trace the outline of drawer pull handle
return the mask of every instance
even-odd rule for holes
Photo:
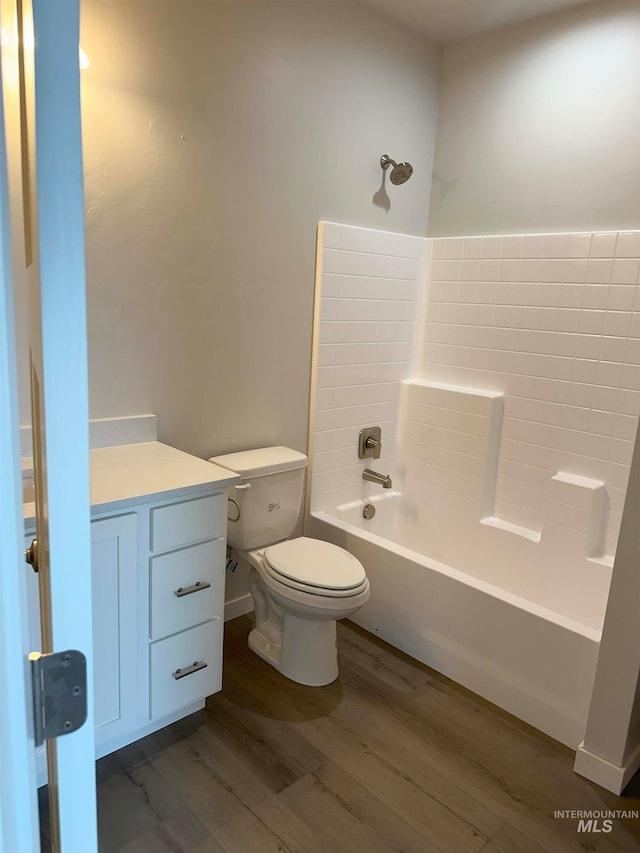
[[[207,589],[211,587],[210,582],[203,582],[199,581],[194,584],[190,586],[186,587],[181,587],[176,590],[174,594],[179,598]]]
[[[178,680],[185,677],[195,673],[207,667],[209,665],[203,661],[195,661],[191,666],[184,668],[180,668],[176,670],[173,674],[174,679]]]

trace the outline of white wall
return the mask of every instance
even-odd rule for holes
[[[82,43],[92,62],[82,79],[86,185],[91,416],[106,417],[151,411],[158,415],[159,439],[199,455],[275,443],[306,449],[316,230],[318,219],[333,218],[417,234],[426,232],[435,127],[439,50],[358,3],[202,2],[195,0],[82,0]],[[381,182],[381,153],[413,162],[416,174],[406,186],[388,188],[392,207],[388,212],[371,201]]]
[[[443,55],[440,104],[429,232],[432,236],[631,229],[640,227],[640,2],[636,0],[606,0],[470,38],[445,47]]]

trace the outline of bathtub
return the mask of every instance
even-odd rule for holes
[[[472,573],[443,564],[427,556],[430,542],[420,542],[420,527],[415,523],[411,529],[412,506],[404,495],[397,493],[372,499],[377,511],[373,520],[363,519],[363,500],[329,509],[309,513],[305,534],[335,543],[353,553],[364,565],[371,584],[371,598],[353,619],[356,623],[477,694],[575,750],[583,738],[596,666],[601,630],[570,615],[552,610],[509,589],[509,584],[492,584]]]

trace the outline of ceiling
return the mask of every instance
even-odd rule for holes
[[[502,26],[571,7],[583,4],[586,0],[360,0],[365,4],[375,7],[400,22],[422,32],[431,39],[440,43],[447,43]]]

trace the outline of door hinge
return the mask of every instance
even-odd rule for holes
[[[34,733],[36,746],[40,746],[45,740],[71,733],[81,728],[87,718],[87,691],[86,656],[78,650],[67,650],[62,652],[47,654],[32,652],[29,656],[32,678],[34,713]]]

